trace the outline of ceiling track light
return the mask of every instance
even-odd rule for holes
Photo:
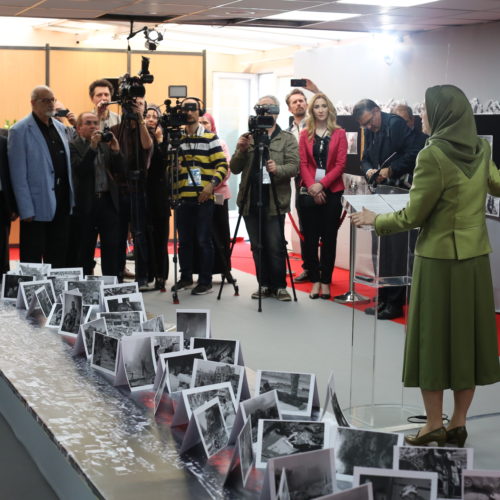
[[[133,30],[133,25],[134,21],[132,19],[130,22],[130,32],[127,38],[128,44],[128,51],[130,51],[130,39],[139,33],[143,32],[146,40],[145,45],[146,49],[151,51],[156,50],[159,43],[163,40],[163,36],[160,32],[155,29],[150,29],[146,26],[136,31]]]

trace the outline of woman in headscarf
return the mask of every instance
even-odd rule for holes
[[[489,257],[491,251],[485,221],[485,207],[486,193],[500,196],[500,173],[491,159],[489,142],[478,137],[471,106],[462,91],[453,85],[442,85],[426,89],[425,108],[422,118],[425,132],[430,135],[425,147],[418,155],[409,202],[402,211],[378,215],[365,209],[351,216],[356,225],[374,225],[378,235],[385,235],[420,227],[415,254],[404,360],[403,379],[405,387],[420,387],[428,420],[416,436],[406,436],[406,442],[413,445],[424,445],[436,441],[440,447],[446,442],[462,447],[467,437],[466,416],[474,395],[475,386],[495,383],[500,380],[500,375],[493,294]],[[447,430],[442,426],[443,392],[446,388],[454,391],[454,410]]]

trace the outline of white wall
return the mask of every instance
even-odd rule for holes
[[[384,63],[383,51],[375,39],[349,44],[297,52],[294,59],[294,71],[296,76],[310,78],[337,103],[352,104],[363,98],[371,98],[383,104],[390,99],[405,100],[411,105],[422,102],[426,87],[438,84],[452,83],[460,87],[469,98],[478,97],[483,104],[490,99],[500,100],[500,58],[498,50],[500,43],[500,22],[459,27],[455,27],[405,36],[403,42],[394,53],[392,65]]]

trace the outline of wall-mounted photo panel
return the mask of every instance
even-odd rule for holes
[[[436,500],[437,496],[437,473],[433,472],[405,471],[390,469],[384,469],[360,467],[354,467],[353,486],[356,487],[368,483],[372,483],[373,495],[375,499],[381,498],[410,500],[412,499],[427,500]]]
[[[463,493],[461,498],[465,500],[477,500],[496,499],[500,497],[500,470],[467,470],[463,470]]]
[[[112,284],[108,285],[104,284],[103,287],[103,297],[122,295],[127,295],[137,293],[139,293],[138,284],[137,282],[132,282],[130,283]]]
[[[82,320],[82,297],[76,289],[72,291],[63,293],[63,303],[62,320],[59,332],[60,334],[69,335],[75,337],[77,336]]]
[[[93,341],[94,333],[98,333],[107,336],[108,334],[106,324],[106,320],[103,318],[99,318],[83,324],[80,327],[84,344],[85,353],[88,360],[92,357]]]
[[[256,467],[261,468],[265,468],[269,459],[322,449],[330,447],[330,427],[328,423],[322,422],[279,420],[259,420],[258,424],[256,462]]]
[[[307,417],[311,416],[313,407],[319,407],[319,399],[316,384],[315,374],[257,370],[255,394],[262,394],[273,390],[277,391],[281,414],[284,416],[300,416]]]
[[[210,338],[191,337],[190,342],[190,348],[204,348],[207,356],[207,360],[224,363],[235,364],[239,364],[239,358],[240,354],[239,341],[235,340],[218,339]]]
[[[67,291],[78,289],[82,295],[83,305],[98,305],[101,303],[102,289],[102,282],[98,280],[90,281],[76,280],[69,280],[64,283]]]
[[[160,315],[143,322],[141,326],[142,326],[142,331],[147,332],[166,332],[165,328],[164,319],[163,315]]]
[[[336,488],[334,450],[329,448],[270,459],[267,465],[261,498],[276,500],[278,496],[279,486],[282,475],[286,470],[288,490],[291,499],[308,498],[314,498],[334,493]]]
[[[85,275],[85,280],[89,281],[96,280],[100,281],[105,285],[113,285],[118,284],[118,281],[117,276],[109,276],[105,275],[103,276],[89,275]]]
[[[184,348],[189,350],[191,337],[199,337],[210,338],[210,310],[206,309],[176,309],[176,330],[179,332],[183,332],[184,336]]]
[[[139,311],[133,311],[131,312],[102,312],[98,313],[98,318],[105,318],[108,331],[108,335],[118,338],[131,335],[137,332],[141,332],[142,313]]]
[[[94,338],[92,352],[93,352],[91,366],[97,370],[109,375],[115,376],[117,371],[117,367],[119,343],[118,339],[96,332],[94,332]]]
[[[198,387],[216,384],[223,382],[230,382],[232,386],[233,392],[235,394],[236,402],[239,403],[243,385],[245,378],[245,368],[241,366],[198,359],[194,361],[191,387]]]
[[[385,469],[389,469],[393,467],[393,447],[403,445],[403,435],[398,433],[392,433],[341,427],[335,427],[334,434],[333,446],[336,452],[336,463],[338,479],[347,481],[351,480],[355,466]]]
[[[187,389],[182,392],[182,397],[177,405],[172,423],[173,426],[182,425],[188,422],[194,410],[208,401],[214,398],[218,398],[220,402],[227,428],[230,432],[234,424],[236,412],[236,403],[230,382],[223,382],[225,383],[216,384],[209,386]]]
[[[152,390],[156,373],[151,350],[151,341],[150,337],[134,336],[122,338],[121,351],[127,380],[131,391],[146,390]]]
[[[45,326],[49,328],[58,329],[60,328],[62,320],[62,312],[63,306],[61,302],[57,302],[53,304],[53,305]]]
[[[161,333],[157,332],[147,332],[152,334],[150,337],[151,341],[151,346],[152,354],[154,357],[155,366],[156,364],[157,366],[160,355],[168,353],[177,352],[183,350],[183,334],[178,332]]]
[[[141,312],[142,316],[142,321],[144,321],[146,317],[146,313],[142,293],[135,293],[131,294],[116,296],[108,296],[104,297],[104,303],[106,312],[131,312],[136,311]]]
[[[162,354],[159,359],[162,367],[162,373],[165,368],[166,361],[168,361],[167,391],[171,393],[190,388],[193,371],[193,366],[195,358],[205,359],[205,353],[203,349],[198,349],[194,350],[174,352]]]
[[[433,447],[423,447],[403,446],[394,448],[394,466],[401,470],[418,471],[437,472],[438,476],[437,491],[437,498],[442,500],[447,499],[457,499],[461,498],[462,490],[462,476],[460,471],[473,468],[473,449],[469,448]]]
[[[33,281],[34,277],[30,275],[4,274],[3,276],[1,292],[1,299],[6,302],[15,303],[18,297],[19,285],[22,282],[28,282]]]
[[[53,302],[50,297],[46,289],[42,286],[34,292],[39,306],[43,313],[46,318],[49,316],[52,308]]]

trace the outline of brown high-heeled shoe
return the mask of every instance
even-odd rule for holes
[[[463,448],[468,435],[467,431],[465,426],[461,426],[450,429],[446,429],[446,443],[453,444],[460,448]]]
[[[424,446],[430,444],[428,443],[436,442],[439,447],[443,447],[447,440],[447,433],[446,428],[442,427],[427,433],[423,435],[418,434],[413,436],[405,436],[405,443],[415,446]]]

